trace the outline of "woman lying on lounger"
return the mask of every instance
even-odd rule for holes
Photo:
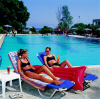
[[[21,75],[26,79],[32,78],[41,80],[42,81],[47,83],[51,83],[57,85],[61,84],[65,81],[60,81],[53,75],[49,69],[45,66],[44,65],[39,67],[40,68],[35,69],[31,64],[27,56],[28,56],[28,51],[26,49],[22,49],[18,50],[18,53],[17,54],[19,55],[17,56],[21,58],[17,61],[18,71],[20,74]],[[53,80],[48,79],[41,75],[38,75],[42,72],[44,72],[52,78]]]
[[[43,57],[45,65],[46,65],[46,67],[50,69],[50,67],[55,67],[60,66],[61,67],[65,67],[67,65],[70,69],[72,66],[69,62],[68,60],[63,61],[61,64],[59,64],[60,60],[57,60],[54,54],[50,54],[51,50],[51,48],[50,47],[46,47],[45,51],[47,55]],[[49,68],[48,63],[50,66]]]

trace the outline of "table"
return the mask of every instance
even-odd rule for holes
[[[12,80],[19,79],[20,91],[22,92],[21,82],[20,75],[16,73],[12,72],[11,71],[9,75],[7,72],[2,72],[4,73],[0,73],[0,81],[2,81],[2,93],[3,99],[5,97],[5,93],[6,83],[8,81],[10,81],[10,86],[12,86]]]

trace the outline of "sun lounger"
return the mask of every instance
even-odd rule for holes
[[[67,90],[76,84],[72,81],[66,80],[65,79],[64,83],[60,84],[62,85],[57,85],[46,83],[36,79],[29,78],[28,80],[24,79],[23,75],[22,77],[21,75],[21,79],[27,83],[38,89],[39,94],[42,96],[43,96],[40,90],[44,91],[46,89],[46,85],[47,86],[51,88],[54,88],[54,92],[51,94],[50,98],[58,91],[62,91]],[[17,55],[17,51],[13,51],[15,52],[10,52],[8,55],[13,66],[15,72],[18,73],[17,65],[17,61],[19,58]],[[44,74],[42,74],[44,75],[42,76],[49,77],[48,75]],[[58,80],[62,80],[64,79],[60,79]]]
[[[92,74],[88,73],[87,76],[84,77],[83,80],[89,80],[93,81],[97,79],[98,79],[98,77]]]
[[[86,83],[86,81],[93,81],[99,78],[98,77],[92,74],[89,73],[83,79],[85,84]],[[43,65],[45,65],[43,58],[46,54],[45,52],[40,52],[40,53],[37,53],[37,57],[38,57],[38,59],[42,62]],[[62,73],[64,73],[64,72],[60,73],[58,72],[59,70],[58,69],[54,68],[55,71],[53,73],[56,76],[56,74],[57,74],[57,77],[59,77],[62,78]],[[68,75],[68,77],[66,76],[66,79],[71,80],[73,81],[73,79],[70,79],[71,74]],[[75,86],[78,83],[74,81],[75,82]],[[80,81],[77,80],[79,83],[78,84],[80,84]],[[67,70],[68,68],[65,69],[67,70],[67,73],[69,70]],[[61,67],[60,67],[60,71],[61,71]],[[64,75],[67,75],[65,74],[63,75],[64,78]],[[80,66],[79,68],[83,66]],[[59,73],[59,75],[57,73]],[[81,71],[80,71],[81,72]],[[65,78],[64,79],[65,79]],[[78,78],[77,78],[78,79]],[[82,81],[81,82],[82,82]],[[83,86],[84,87],[84,86]],[[84,88],[83,89],[84,89]]]

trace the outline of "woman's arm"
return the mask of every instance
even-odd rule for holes
[[[19,59],[17,62],[17,65],[19,74],[23,76],[24,78],[28,79],[30,78],[23,74],[22,70],[21,72],[21,63]]]
[[[53,54],[51,55],[55,57],[55,61],[57,62],[56,56]]]
[[[60,62],[60,58],[59,60],[57,60],[55,55],[53,53],[54,58],[55,56],[55,60],[58,64]]]

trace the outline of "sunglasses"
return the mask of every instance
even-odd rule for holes
[[[48,52],[50,51],[46,51],[44,52]]]

